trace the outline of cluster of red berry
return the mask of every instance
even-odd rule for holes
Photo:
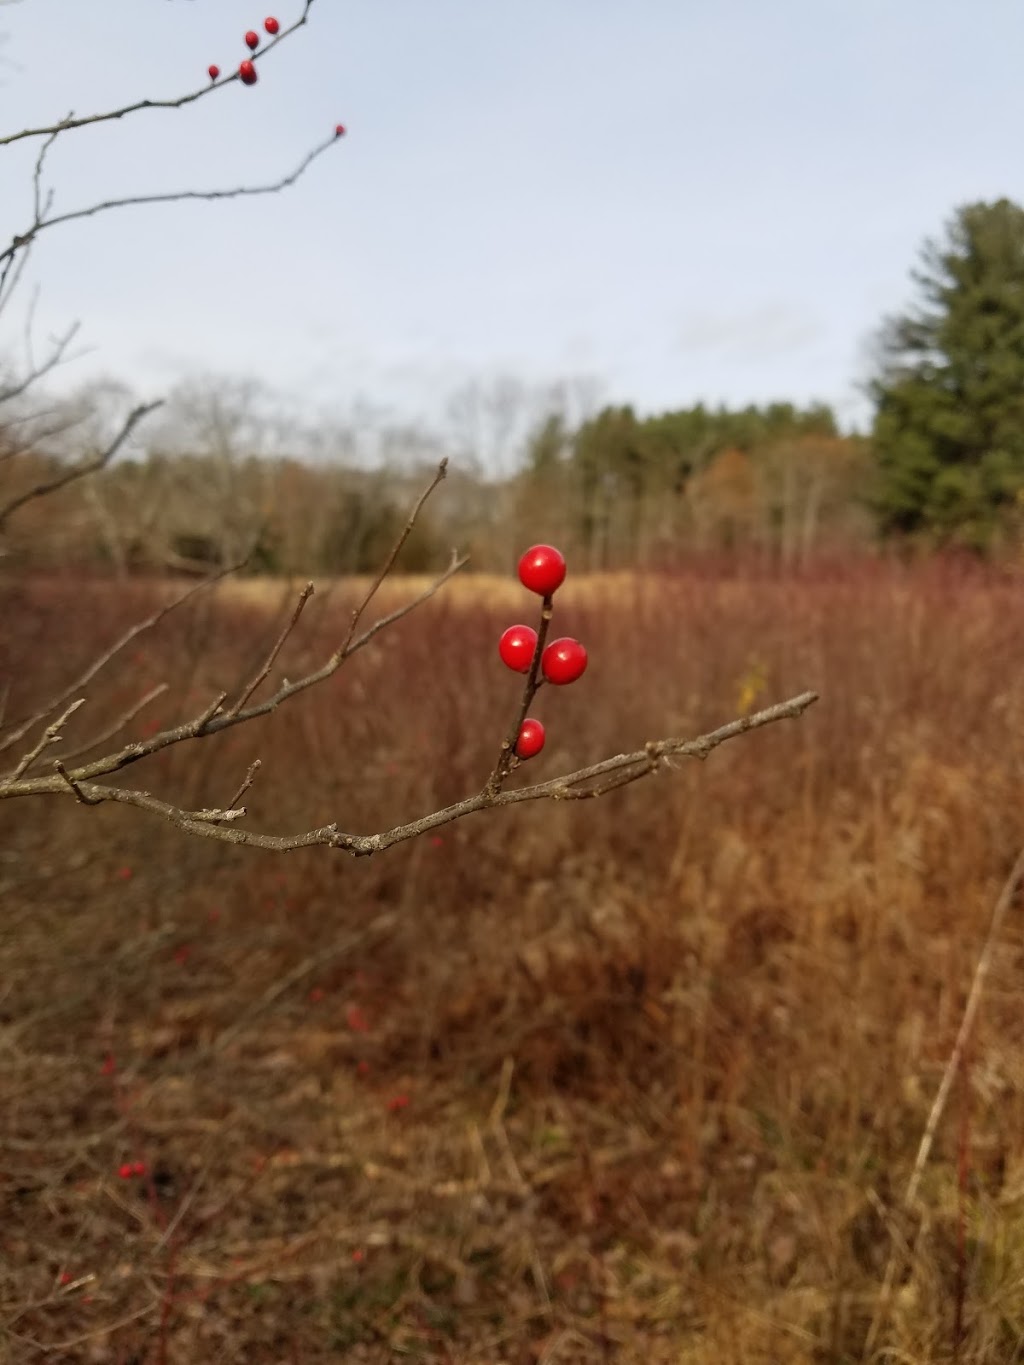
[[[566,578],[566,563],[562,554],[552,546],[541,544],[529,548],[520,559],[518,569],[520,580],[526,588],[538,594],[548,603]],[[573,637],[563,637],[546,645],[539,658],[540,672],[544,680],[555,685],[566,685],[577,680],[587,668],[587,652],[583,645]],[[535,668],[538,634],[532,627],[518,624],[506,628],[499,641],[499,654],[503,662],[514,671],[526,674]],[[545,742],[545,731],[541,721],[527,716],[521,724],[514,750],[519,758],[528,759],[541,751]]]
[[[239,65],[239,76],[242,82],[248,86],[257,83],[258,75],[254,62],[250,59],[245,59]],[[260,43],[260,35],[254,30],[248,30],[245,35],[245,42],[250,51],[254,52]],[[279,21],[271,15],[264,20],[264,28],[269,35],[274,36],[278,34],[280,27]],[[212,63],[208,68],[208,73],[211,81],[216,81],[221,74],[219,66]]]
[[[239,62],[238,75],[242,83],[249,86],[256,85],[258,78],[258,72],[254,62],[248,58]],[[273,16],[268,16],[264,21],[264,28],[271,37],[277,36],[281,30],[279,20]],[[255,52],[261,40],[257,30],[248,30],[244,36],[245,43],[251,52]],[[208,74],[211,82],[216,82],[221,77],[221,68],[215,63],[211,63],[208,68]],[[335,137],[339,138],[345,135],[346,129],[342,123],[335,126]]]

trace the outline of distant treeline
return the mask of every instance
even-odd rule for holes
[[[259,419],[257,386],[201,386],[168,407],[173,416],[133,454],[52,497],[28,503],[7,528],[0,550],[25,562],[104,565],[123,573],[160,567],[199,572],[246,558],[260,572],[345,574],[373,569],[398,533],[430,460],[450,453],[453,467],[445,490],[432,501],[404,550],[402,566],[413,571],[437,564],[454,544],[469,550],[480,569],[506,569],[524,542],[556,539],[584,570],[668,566],[696,552],[751,552],[786,565],[890,542],[913,547],[958,547],[989,555],[1019,552],[1024,528],[1024,210],[1006,199],[960,207],[941,241],[925,243],[913,279],[919,298],[881,328],[870,390],[876,413],[869,438],[841,434],[829,407],[781,403],[731,410],[698,405],[643,417],[628,406],[604,408],[570,422],[565,404],[553,403],[525,423],[521,390],[512,382],[462,405],[463,440],[418,431],[388,432],[379,469],[369,473],[352,458],[353,433],[294,434]],[[88,423],[103,428],[100,394],[84,414],[26,413],[14,402],[0,404],[0,504],[88,454]],[[489,460],[480,434],[489,412],[496,435]]]
[[[423,514],[403,553],[402,568],[413,572],[436,566],[454,545],[469,550],[478,569],[504,570],[523,542],[546,538],[556,540],[587,570],[670,564],[695,551],[754,548],[789,562],[815,553],[869,545],[874,526],[865,500],[871,465],[864,441],[839,435],[830,410],[780,404],[736,411],[695,407],[641,420],[630,408],[607,408],[571,431],[558,413],[543,419],[528,437],[518,471],[499,481],[452,462],[446,483]],[[126,573],[160,568],[199,573],[246,558],[250,571],[285,574],[366,572],[376,567],[404,524],[410,501],[430,472],[425,462],[367,471],[329,461],[247,456],[244,451],[170,451],[165,447],[113,465],[51,498],[27,505],[8,531],[6,550],[24,561],[103,567]],[[18,478],[27,485],[52,476],[60,466],[56,458],[37,453],[18,462]]]

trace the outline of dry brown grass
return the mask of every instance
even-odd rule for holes
[[[1016,584],[935,565],[910,572],[876,566],[798,580],[711,571],[568,590],[555,623],[587,640],[592,665],[580,684],[542,698],[550,743],[530,774],[552,773],[669,733],[697,733],[751,705],[815,687],[823,700],[805,717],[593,804],[523,808],[477,817],[370,862],[317,851],[280,858],[191,841],[138,814],[59,801],[6,803],[0,847],[0,1319],[10,1360],[145,1362],[423,1359],[454,1362],[675,1361],[690,1365],[859,1362],[894,1238],[912,1240],[875,1361],[951,1362],[958,1275],[964,1279],[963,1362],[1024,1360],[1024,1017],[1019,1004],[1024,935],[1012,914],[995,961],[967,1074],[941,1127],[914,1215],[896,1209],[957,1026],[994,897],[1023,839],[1024,617]],[[523,593],[470,579],[369,647],[328,684],[266,721],[151,760],[137,782],[191,806],[228,797],[254,755],[265,763],[250,805],[254,825],[285,831],[330,818],[363,832],[416,815],[481,785],[515,702],[516,684],[494,654],[500,628],[529,609]],[[242,585],[167,622],[114,680],[110,714],[164,676],[182,685],[155,718],[170,721],[249,670],[270,638],[278,585]],[[1,590],[0,675],[16,669],[11,709],[70,672],[150,591],[53,580]],[[314,598],[283,668],[335,635],[355,592],[346,584]],[[150,1174],[122,1182],[118,1164],[137,1159]]]
[[[452,580],[445,590],[446,599],[453,605],[479,607],[482,603],[490,607],[530,611],[522,587],[515,576],[465,571]],[[559,599],[563,610],[575,605],[624,597],[630,599],[644,590],[648,580],[638,573],[619,571],[570,577],[560,591]],[[284,600],[292,600],[307,579],[287,580],[273,577],[249,576],[225,579],[214,591],[222,600],[267,608],[276,606]],[[391,577],[382,584],[380,601],[390,607],[424,592],[434,580],[431,575],[399,574]],[[371,576],[352,576],[344,579],[317,578],[315,591],[322,596],[342,593],[347,600],[367,591],[373,582]]]

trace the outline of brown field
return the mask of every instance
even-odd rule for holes
[[[794,577],[697,567],[675,576],[595,580],[564,591],[553,627],[587,642],[592,664],[580,683],[537,698],[550,737],[527,775],[550,776],[665,735],[696,735],[739,713],[813,687],[822,698],[801,720],[770,727],[593,803],[525,805],[473,817],[371,860],[315,850],[281,856],[191,839],[146,813],[41,798],[0,803],[0,1360],[154,1364],[432,1360],[470,1365],[605,1361],[730,1365],[1024,1361],[1024,929],[1011,911],[993,959],[977,1029],[938,1129],[913,1209],[901,1201],[957,1029],[995,900],[1024,839],[1024,611],[1018,582],[940,563],[909,569],[871,564]],[[387,828],[480,788],[516,705],[517,683],[495,657],[498,631],[532,609],[519,585],[468,577],[380,636],[331,680],[265,720],[146,759],[126,780],[187,807],[226,802],[257,755],[264,765],[248,801],[252,828],[291,833],[333,820],[357,833]],[[175,612],[102,675],[67,733],[66,748],[162,679],[174,685],[135,725],[180,721],[251,672],[277,630],[283,585],[241,581]],[[155,588],[54,578],[0,585],[0,678],[10,719],[64,682],[152,600]],[[315,596],[279,663],[288,677],[332,648],[356,593],[343,582]],[[387,606],[415,585],[389,585]],[[891,1254],[893,1295],[880,1296]]]
[[[529,613],[529,605],[522,587],[515,576],[470,572],[466,570],[455,577],[444,588],[445,599],[452,605],[487,606]],[[560,610],[594,601],[606,602],[625,595],[629,600],[651,587],[640,574],[628,572],[611,572],[569,578],[560,591]],[[286,580],[251,575],[228,579],[216,588],[217,595],[228,601],[274,608],[292,600],[307,579]],[[426,590],[433,580],[429,575],[407,575],[388,578],[380,589],[379,605],[388,609]],[[369,590],[372,582],[370,576],[352,576],[345,579],[316,579],[316,594],[333,596],[341,592],[348,601]]]

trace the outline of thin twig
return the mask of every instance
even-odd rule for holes
[[[313,594],[314,586],[312,582],[308,582],[300,594],[290,618],[281,632],[262,666],[231,708],[225,714],[230,717],[236,716],[258,687],[268,676],[275,661],[289,635],[295,627],[306,603]]]
[[[515,750],[521,728],[540,683],[538,675],[540,663],[553,613],[553,597],[547,594],[543,599],[541,615],[535,647],[521,697],[516,718],[504,740],[494,767],[487,781],[485,789],[492,797],[499,792],[506,778],[517,765],[518,759]]]
[[[247,1029],[256,1017],[264,1012],[297,983],[312,973],[363,943],[369,937],[375,937],[389,932],[395,925],[398,917],[392,911],[380,915],[364,928],[357,931],[343,940],[306,957],[294,968],[267,988],[259,999],[242,1014],[234,1023],[215,1038],[204,1050],[208,1053],[221,1052],[230,1043]]]
[[[130,708],[119,716],[108,728],[73,750],[64,752],[63,757],[65,762],[86,753],[115,736],[139,714],[147,705],[168,690],[168,684],[164,682],[155,686]]]
[[[238,790],[229,803],[229,807],[236,807],[246,793],[252,785],[256,775],[261,766],[261,760],[257,758],[251,764],[246,776]]]
[[[18,255],[9,257],[0,269],[0,314],[2,314],[9,302],[26,270],[31,253],[31,242]]]
[[[80,220],[113,210],[137,206],[198,201],[210,202],[275,194],[295,184],[313,162],[340,140],[333,132],[329,137],[309,151],[294,170],[275,181],[256,186],[238,186],[228,189],[202,191],[198,190],[171,191],[146,195],[128,196],[102,201],[83,208],[41,219],[24,232],[14,237],[9,246],[0,252],[0,264],[4,264],[35,240],[43,231],[56,226]]]
[[[60,760],[54,760],[54,767],[60,778],[67,786],[80,804],[91,805],[100,804],[102,797],[94,796],[85,793],[72,775],[70,775]]]
[[[988,932],[978,960],[964,1012],[955,1042],[929,1115],[904,1197],[904,1204],[909,1206],[915,1200],[919,1184],[930,1153],[936,1132],[976,1019],[997,941],[1002,925],[1024,873],[1024,848],[1022,848],[1002,888],[994,908]]]
[[[567,792],[564,799],[571,800],[580,800],[598,798],[640,779],[649,774],[652,770],[650,762],[645,762],[632,770],[626,770],[603,783],[580,790],[573,789]]]
[[[22,757],[12,774],[14,780],[20,779],[38,757],[45,747],[59,741],[61,730],[68,720],[85,702],[85,698],[79,698],[68,707],[64,713],[45,730],[36,745]]]
[[[70,684],[57,696],[48,701],[31,715],[17,724],[13,730],[0,738],[0,753],[20,740],[24,734],[65,702],[72,693],[80,691],[137,636],[157,624],[166,616],[205,588],[211,586],[227,575],[236,571],[239,566],[233,565],[190,585],[186,590],[131,627],[111,646],[92,661],[83,674]]]
[[[238,808],[209,808],[182,813],[187,820],[208,823],[217,823],[225,821],[232,821],[243,818],[248,813],[245,807]]]
[[[339,662],[343,662],[364,647],[380,632],[412,612],[434,595],[442,586],[469,562],[469,556],[460,556],[453,550],[448,566],[426,589],[402,606],[382,617],[348,645],[342,654]],[[296,690],[309,684],[304,680],[290,685],[289,696],[292,688]]]
[[[335,655],[340,660],[348,655],[358,622],[392,568],[400,552],[413,528],[424,505],[440,483],[446,477],[448,460],[445,456],[440,462],[431,483],[424,489],[411,511],[406,523],[394,544],[385,562],[362,600],[353,612],[348,633]]]
[[[63,362],[68,347],[80,329],[80,325],[77,321],[52,342],[49,356],[38,365],[33,364],[29,355],[29,368],[22,378],[0,391],[0,404],[5,404],[23,396],[28,389]]]
[[[946,1064],[939,1087],[931,1107],[912,1170],[903,1198],[903,1206],[909,1209],[914,1202],[949,1095],[958,1072],[978,1014],[986,981],[1002,925],[1024,875],[1024,849],[1022,847],[1004,884],[994,907],[988,931],[980,953],[954,1046]],[[868,1360],[888,1312],[899,1256],[895,1247],[889,1257],[875,1313],[864,1347],[862,1359]]]
[[[16,1333],[7,1328],[8,1335],[32,1348],[35,1352],[53,1356],[67,1351],[74,1347],[112,1335],[143,1318],[152,1316],[157,1310],[159,1304],[151,1303],[118,1319],[104,1324],[96,1328],[55,1343],[44,1343],[35,1338]]]
[[[208,732],[209,724],[217,715],[227,697],[227,692],[222,691],[195,720],[183,727],[188,733],[188,737],[197,737]]]
[[[327,679],[350,657],[367,644],[380,631],[393,624],[425,602],[468,561],[453,554],[449,567],[422,592],[405,604],[383,617],[329,658],[321,667],[293,682],[285,681],[272,696],[233,715],[217,713],[227,694],[221,694],[215,702],[195,719],[143,741],[138,741],[76,770],[76,778],[85,780],[108,775],[176,743],[218,733],[222,730],[270,713],[294,695]],[[80,690],[108,660],[140,632],[156,622],[164,614],[199,589],[234,571],[235,565],[194,586],[177,601],[128,631],[114,647],[94,663],[87,672],[58,698],[24,722],[10,735],[0,738],[0,753],[63,702],[72,691]],[[435,476],[425,493],[418,499],[414,511],[418,514],[426,498],[441,479]],[[9,791],[0,777],[0,795],[35,794]],[[399,540],[403,540],[408,531],[403,530]]]
[[[31,500],[51,494],[71,483],[101,470],[108,464],[140,421],[162,405],[159,401],[137,406],[128,416],[116,436],[99,454],[71,466],[52,479],[38,484],[10,500],[0,508],[0,531],[13,513]]]
[[[43,443],[65,433],[81,423],[82,418],[77,414],[69,415],[54,408],[43,409],[21,414],[4,414],[3,440],[9,442],[0,452],[0,463],[19,458],[38,450]],[[23,437],[13,439],[15,429],[20,426],[28,426],[29,422],[38,424]],[[0,393],[0,403],[6,403],[4,395]],[[34,376],[29,382],[34,382]]]

